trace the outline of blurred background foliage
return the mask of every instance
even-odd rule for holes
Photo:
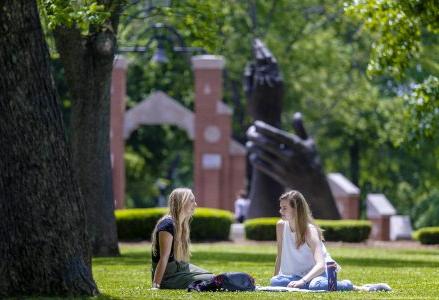
[[[200,47],[210,53],[224,56],[226,61],[223,101],[233,108],[233,137],[245,144],[245,132],[251,121],[247,112],[247,102],[242,87],[244,67],[252,58],[251,47],[253,38],[260,37],[277,58],[285,83],[283,118],[283,129],[291,131],[294,111],[303,112],[305,126],[316,141],[326,172],[340,172],[360,187],[363,200],[367,193],[384,193],[401,214],[410,214],[416,226],[439,225],[438,161],[439,151],[437,132],[439,109],[438,97],[439,49],[437,25],[439,6],[432,1],[397,1],[400,5],[388,4],[395,1],[365,1],[303,0],[239,1],[225,0],[197,1],[193,0],[157,1],[127,1],[118,30],[119,46],[145,46],[152,39],[153,31],[149,29],[153,24],[162,23],[172,26],[181,34],[186,47]],[[175,186],[192,186],[193,170],[192,144],[185,132],[172,126],[143,126],[134,132],[126,142],[127,207],[156,207],[160,194],[166,194]],[[127,109],[132,108],[154,91],[163,91],[189,109],[193,109],[193,76],[190,63],[191,54],[172,52],[172,46],[179,46],[175,39],[165,45],[169,61],[165,64],[158,64],[151,61],[156,45],[154,41],[147,46],[149,50],[143,53],[123,53],[129,60],[127,87]],[[56,79],[64,106],[65,117],[68,122],[69,97],[63,81],[62,68],[54,55]],[[394,27],[393,16],[404,24],[414,24],[415,35],[406,27]]]

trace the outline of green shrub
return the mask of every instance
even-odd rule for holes
[[[115,214],[116,218],[118,236],[119,240],[150,240],[152,232],[158,220],[166,213],[167,209],[165,208],[146,208],[144,209],[130,209],[116,210]]]
[[[231,225],[233,221],[234,217],[232,213],[228,211],[218,209],[202,208],[197,208],[193,217],[191,224],[191,240],[196,241],[223,240],[228,240],[230,231]]]
[[[413,231],[412,234],[412,239],[418,241],[419,241],[419,230],[415,230],[417,231]]]
[[[326,241],[333,241],[356,242],[361,242],[367,240],[369,236],[371,229],[371,222],[364,220],[318,220],[317,223],[324,231],[323,233]]]
[[[434,227],[439,226],[439,189],[433,189],[426,194],[425,194],[420,197],[419,201],[413,209],[412,212],[412,218],[414,221],[414,227],[417,229],[428,227]]]
[[[116,210],[116,216],[117,228],[119,240],[150,240],[152,232],[158,220],[167,212],[167,208],[147,208],[145,209],[132,209]],[[233,217],[231,212],[223,210],[206,208],[197,208],[191,222],[191,240],[196,241],[226,240],[228,239]]]
[[[252,219],[245,221],[244,226],[245,234],[246,238],[251,240],[266,241],[271,241],[276,240],[276,224],[279,220],[279,218],[255,218],[257,219]]]
[[[439,244],[439,227],[425,227],[416,231],[413,235],[414,238],[418,240],[423,244]]]
[[[369,221],[359,220],[316,220],[317,224],[323,229],[323,233],[326,241],[360,242],[367,239],[371,230],[371,225]],[[259,218],[257,219],[252,219],[245,222],[245,233],[247,239],[256,240],[276,240],[276,224],[279,218]]]

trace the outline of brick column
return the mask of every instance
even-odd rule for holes
[[[111,119],[110,124],[111,156],[113,180],[113,193],[116,210],[124,208],[125,192],[125,177],[124,154],[124,143],[123,132],[125,108],[126,84],[126,72],[128,64],[126,59],[122,56],[118,55],[115,58],[112,74],[111,97]]]
[[[224,66],[224,60],[221,56],[205,55],[201,55],[192,57],[195,80],[195,129],[194,152],[194,161],[195,168],[194,172],[195,194],[199,205],[204,207],[225,208],[227,199],[229,186],[228,181],[229,158],[230,128],[230,109],[221,102],[222,96],[222,73]]]
[[[331,173],[327,175],[328,181],[332,194],[335,199],[337,207],[342,219],[358,219],[359,215],[360,189],[347,179],[346,177],[339,173]]]
[[[392,216],[380,216],[382,217],[374,218],[370,218],[369,220],[371,221],[372,225],[371,233],[369,238],[373,240],[389,241],[390,239],[390,217]]]

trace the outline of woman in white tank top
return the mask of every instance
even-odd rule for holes
[[[271,285],[316,290],[328,290],[328,281],[326,273],[326,262],[334,261],[327,251],[325,246],[322,241],[323,237],[321,229],[316,225],[313,219],[308,205],[304,197],[300,192],[292,190],[284,194],[280,197],[280,212],[282,219],[278,222],[276,227],[277,245],[277,253],[274,276],[271,280]],[[392,290],[385,284],[381,284],[358,286],[354,286],[349,280],[337,281],[337,290],[341,291],[360,290],[364,291],[379,290]]]

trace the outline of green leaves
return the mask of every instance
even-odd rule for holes
[[[415,220],[416,220],[414,224],[415,228],[420,228],[430,226],[439,226],[439,191],[436,187],[431,190],[420,197],[419,203],[413,208],[413,216]]]
[[[141,1],[135,4],[125,7],[124,13],[121,17],[121,24],[125,25],[120,27],[119,42],[123,45],[128,45],[140,43],[144,45],[155,36],[161,36],[165,37],[166,46],[182,46],[175,34],[171,30],[165,31],[155,31],[150,29],[153,24],[161,23],[171,26],[182,38],[186,46],[204,48],[208,53],[213,53],[214,49],[218,47],[220,42],[217,36],[220,26],[223,22],[224,14],[222,13],[220,1],[209,1],[182,0],[178,1],[173,1],[169,7],[155,7],[151,10],[145,9],[145,3]]]
[[[428,138],[432,138],[436,136],[438,132],[437,124],[439,123],[439,78],[434,76],[430,76],[420,84],[416,85],[410,93],[405,95],[404,98],[408,104],[408,109],[407,113],[409,116],[409,120],[412,120],[413,127],[412,131],[417,139],[423,136]]]
[[[389,75],[398,81],[407,80],[405,88],[411,91],[402,97],[405,101],[406,107],[405,114],[405,123],[409,125],[409,135],[407,140],[414,141],[424,138],[433,138],[438,130],[439,100],[437,70],[435,61],[430,62],[431,67],[429,77],[412,80],[407,70],[417,62],[416,68],[422,67],[418,59],[421,55],[426,56],[431,55],[424,49],[430,47],[434,49],[439,31],[439,2],[432,0],[356,0],[345,5],[345,10],[348,15],[362,21],[366,30],[371,34],[374,40],[371,49],[371,56],[367,71],[368,75]],[[421,83],[414,86],[413,81]]]
[[[83,34],[88,33],[89,27],[95,25],[101,25],[110,17],[110,13],[103,4],[99,4],[97,0],[76,0],[72,1],[64,0],[39,0],[39,8],[47,27],[52,30],[58,26],[65,26],[70,28],[76,26],[80,29]]]
[[[399,79],[403,72],[409,65],[411,60],[419,54],[422,27],[424,23],[423,14],[431,14],[428,11],[414,12],[415,9],[420,10],[410,5],[414,2],[420,2],[409,0],[402,1],[384,0],[359,0],[347,5],[345,10],[347,14],[356,18],[364,22],[364,27],[371,33],[375,40],[372,45],[371,54],[371,59],[367,70],[369,75],[378,75],[387,73]],[[436,7],[436,14],[439,14],[439,7]]]

